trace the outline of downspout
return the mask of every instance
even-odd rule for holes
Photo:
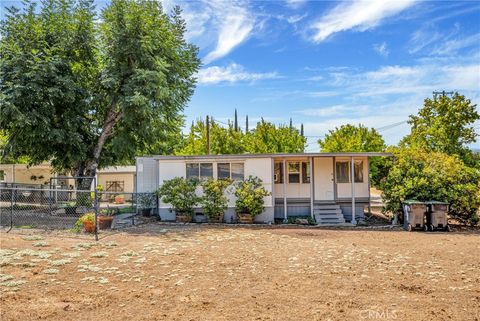
[[[368,171],[367,170],[368,176],[368,209],[370,215],[371,213],[371,193],[370,188],[371,190],[370,172],[370,157],[367,157],[367,161]]]
[[[354,158],[352,155],[351,160],[351,184],[352,202],[352,218],[351,223],[354,225],[356,225],[355,212],[355,184],[354,179],[355,175],[354,166]]]
[[[283,189],[284,207],[284,220],[285,224],[288,220],[287,219],[288,214],[287,213],[287,205],[286,186],[286,181],[287,177],[286,172],[286,161],[287,160],[283,159]]]
[[[314,219],[314,175],[313,171],[314,165],[313,167],[314,158],[312,157],[310,157],[310,165],[309,163],[310,169],[310,206],[311,218]]]

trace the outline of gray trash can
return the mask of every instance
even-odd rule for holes
[[[403,211],[404,215],[403,226],[404,230],[409,231],[416,229],[421,229],[427,231],[427,226],[425,223],[425,216],[427,212],[427,205],[423,202],[416,200],[405,200],[402,204]]]
[[[432,231],[439,230],[450,231],[450,227],[448,225],[448,220],[447,215],[449,207],[449,203],[437,201],[428,201],[424,203],[428,206],[428,209],[426,219],[426,223],[428,230]]]

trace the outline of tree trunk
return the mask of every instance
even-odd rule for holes
[[[93,151],[92,158],[84,164],[80,164],[75,170],[75,174],[78,178],[76,180],[77,189],[88,190],[90,189],[93,179],[96,175],[98,167],[101,154],[104,146],[108,138],[112,135],[114,127],[123,116],[123,111],[116,111],[117,107],[115,99],[112,103],[107,115],[107,117],[102,127],[102,130],[97,142]]]

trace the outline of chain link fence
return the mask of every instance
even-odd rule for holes
[[[136,216],[147,208],[153,213],[156,207],[156,198],[154,194],[146,193],[107,192],[95,190],[91,191],[59,188],[48,188],[48,186],[36,187],[10,186],[6,184],[0,184],[0,226],[4,227],[58,229],[75,229],[80,232],[86,226],[78,223],[79,219],[89,217],[93,219],[94,234],[103,229],[117,228],[127,225],[134,225]]]

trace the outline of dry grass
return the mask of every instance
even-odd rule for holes
[[[113,234],[98,243],[86,243],[76,239],[38,232],[38,237],[27,239],[21,235],[1,233],[0,264],[0,304],[2,308],[2,321],[17,320],[250,320],[480,320],[477,308],[480,303],[480,237],[474,233],[409,233],[397,231],[356,231],[301,229],[253,229],[198,227],[159,227],[153,225],[132,229],[131,233]],[[33,246],[32,241],[39,237],[49,242],[48,250]]]

